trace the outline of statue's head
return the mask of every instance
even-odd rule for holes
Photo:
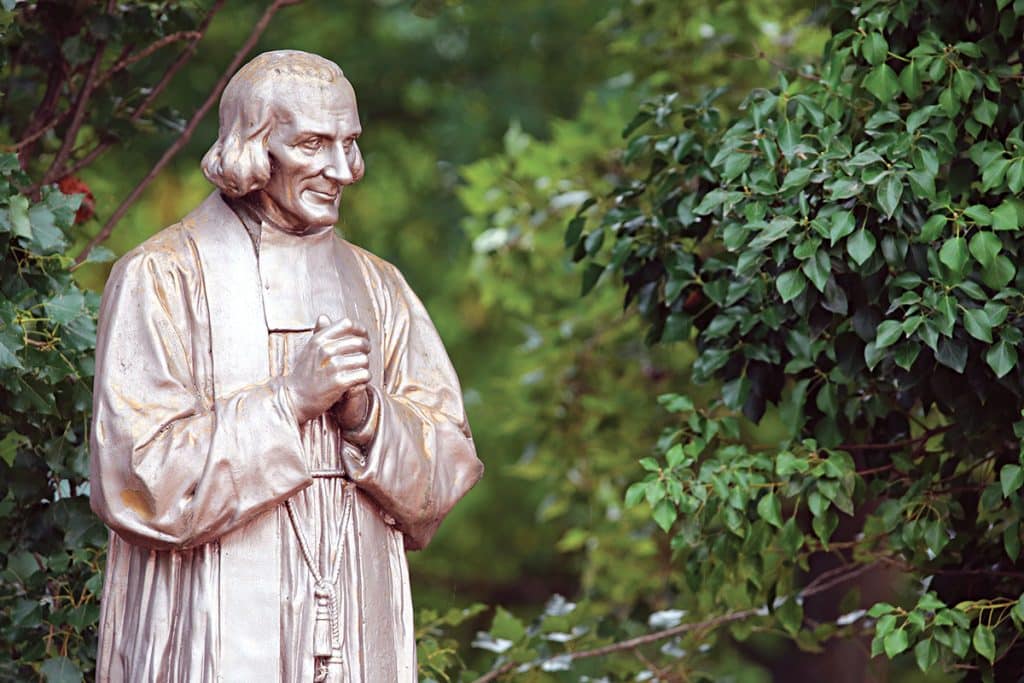
[[[336,63],[302,51],[285,50],[262,53],[240,69],[228,83],[219,106],[220,137],[203,158],[202,167],[207,178],[229,196],[239,197],[253,193],[294,231],[336,224],[342,188],[359,180],[364,174],[364,163],[356,142],[361,130],[354,91]]]

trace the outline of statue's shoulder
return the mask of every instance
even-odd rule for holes
[[[377,282],[388,289],[398,288],[404,290],[409,288],[400,270],[396,266],[385,259],[344,239],[338,239],[345,251],[359,264],[368,280]]]
[[[162,229],[122,256],[115,265],[111,273],[112,280],[127,277],[156,277],[167,276],[177,280],[179,275],[185,275],[187,281],[200,273],[200,263],[194,238],[196,231],[208,227],[214,222],[233,219],[233,214],[215,192],[181,220]]]

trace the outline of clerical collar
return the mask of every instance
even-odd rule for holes
[[[300,234],[285,230],[271,222],[255,203],[244,198],[238,199],[225,199],[248,233],[256,253],[256,261],[259,271],[263,308],[268,330],[275,331],[313,330],[319,315],[336,310],[339,289],[333,245],[335,228],[329,226],[321,230]]]
[[[249,235],[252,241],[257,254],[259,255],[264,231],[268,230],[279,235],[286,241],[292,238],[316,238],[333,231],[333,227],[329,226],[309,232],[300,234],[291,231],[280,225],[268,216],[251,194],[240,198],[232,198],[222,193],[222,197],[227,204],[239,218]]]

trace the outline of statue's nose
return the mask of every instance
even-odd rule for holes
[[[323,171],[323,175],[328,179],[343,185],[352,184],[355,180],[351,167],[344,149],[339,145],[334,148],[330,161]]]

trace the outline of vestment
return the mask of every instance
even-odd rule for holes
[[[103,296],[98,339],[91,455],[92,507],[112,529],[102,607],[98,682],[304,682],[313,680],[314,585],[282,502],[290,499],[325,574],[340,551],[342,569],[335,585],[341,620],[343,672],[335,676],[346,681],[414,681],[416,673],[411,604],[404,547],[425,547],[448,511],[482,475],[464,413],[458,381],[428,315],[395,268],[328,231],[309,238],[265,233],[260,255],[236,214],[216,192],[189,216],[128,253],[114,267]],[[309,309],[338,320],[346,316],[366,326],[370,336],[374,434],[363,449],[354,447],[328,416],[298,425],[279,377],[310,334]],[[305,313],[274,304],[284,286],[300,292]],[[261,267],[271,258],[294,265],[292,281],[272,281],[282,272]],[[344,469],[348,479],[311,479],[312,469]]]

